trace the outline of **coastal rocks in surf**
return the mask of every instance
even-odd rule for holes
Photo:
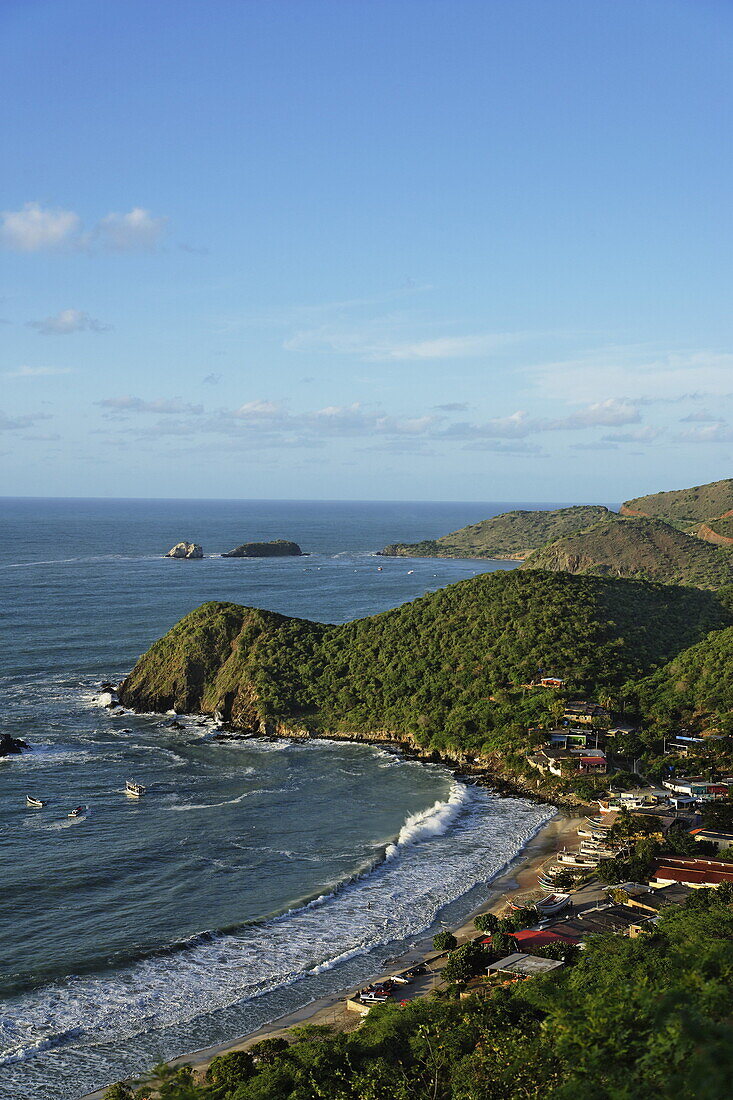
[[[282,539],[278,539],[267,542],[251,542],[242,544],[230,551],[222,554],[222,557],[271,557],[294,556],[304,556],[300,546],[294,542]]]
[[[182,541],[173,546],[164,556],[168,558],[183,559],[202,559],[204,555],[202,547],[195,543]]]
[[[0,736],[0,757],[5,757],[11,755],[21,754],[24,749],[29,749],[30,747],[28,743],[22,739],[13,737],[7,733]]]

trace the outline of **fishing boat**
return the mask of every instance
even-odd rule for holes
[[[76,818],[80,817],[84,814],[86,810],[86,806],[78,806],[68,813],[68,818]]]
[[[146,788],[142,785],[127,779],[125,786],[125,794],[131,797],[138,798],[142,797],[146,792]]]
[[[41,808],[45,806],[45,802],[41,800],[28,795],[26,795],[26,805],[30,807]]]
[[[559,912],[566,907],[570,899],[569,895],[565,893],[552,893],[535,903],[539,913],[543,915],[550,915]]]
[[[586,868],[596,867],[599,858],[578,855],[573,852],[562,851],[556,858],[558,862],[564,864],[575,867]]]

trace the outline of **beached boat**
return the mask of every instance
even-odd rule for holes
[[[82,816],[86,811],[86,806],[78,806],[68,813],[67,817],[73,818],[77,818]]]
[[[127,779],[125,786],[125,794],[131,797],[138,798],[142,797],[146,792],[146,788],[142,785]]]
[[[544,916],[553,914],[559,912],[566,907],[570,899],[570,895],[563,893],[552,893],[535,903],[538,912]]]
[[[42,808],[45,804],[45,802],[41,800],[28,795],[26,795],[26,805],[30,807],[38,808]]]
[[[566,864],[572,867],[585,868],[591,868],[597,866],[598,858],[579,855],[573,852],[562,851],[556,858],[559,863]]]

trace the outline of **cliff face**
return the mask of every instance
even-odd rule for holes
[[[733,559],[726,553],[659,520],[638,518],[630,518],[596,526],[580,534],[559,540],[535,552],[522,564],[521,569],[549,569],[578,574],[589,574],[642,579],[714,589],[733,583]]]

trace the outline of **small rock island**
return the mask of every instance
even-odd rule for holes
[[[5,757],[10,755],[21,754],[24,749],[29,749],[30,747],[26,741],[20,738],[13,737],[9,734],[4,734],[0,736],[0,757]]]
[[[230,551],[222,554],[222,557],[244,557],[251,558],[293,556],[303,556],[303,552],[297,543],[282,539],[278,539],[267,542],[251,542],[242,544]]]
[[[165,557],[180,559],[203,559],[203,548],[197,544],[183,541],[178,543],[174,546],[166,553]]]

